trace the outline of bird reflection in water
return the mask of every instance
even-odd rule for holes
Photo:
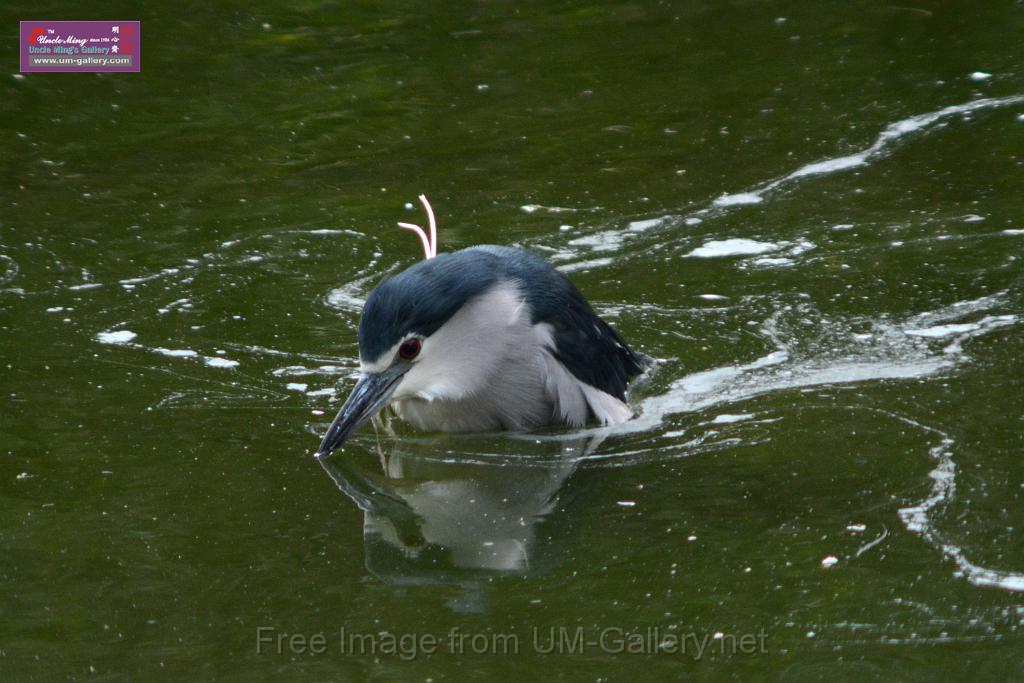
[[[452,607],[458,611],[480,611],[483,598],[477,591],[482,583],[499,576],[520,576],[543,572],[556,562],[558,540],[564,538],[568,523],[558,523],[567,500],[567,483],[586,452],[597,445],[584,439],[561,443],[508,440],[510,449],[532,451],[521,455],[494,455],[452,454],[428,440],[401,439],[378,445],[380,461],[351,451],[317,459],[339,489],[364,512],[363,536],[366,568],[385,583],[406,585],[455,584],[467,589]],[[460,437],[438,437],[448,446]],[[537,448],[547,449],[547,454],[537,454]]]

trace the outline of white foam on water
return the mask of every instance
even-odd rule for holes
[[[341,310],[346,310],[360,312],[365,304],[365,298],[363,294],[365,280],[369,278],[361,278],[361,279],[351,282],[336,288],[328,292],[326,299],[327,303],[334,308]]]
[[[972,322],[950,322],[950,318],[960,318],[985,312],[998,305],[1002,302],[1007,292],[1003,290],[994,294],[956,303],[947,308],[950,314],[946,315],[941,312],[927,312],[914,316],[903,325],[901,331],[904,335],[923,339],[952,340],[942,351],[949,355],[959,355],[963,353],[962,343],[996,329],[1016,324],[1019,318],[1014,314],[989,315]]]
[[[804,165],[784,176],[747,191],[723,195],[713,201],[713,206],[721,208],[758,203],[764,200],[765,194],[795,181],[811,177],[831,174],[865,166],[875,159],[882,158],[888,153],[889,149],[906,136],[926,130],[946,119],[979,111],[1016,105],[1024,102],[1024,94],[999,98],[984,98],[903,119],[889,125],[878,135],[873,143],[859,152],[823,160]]]
[[[125,344],[130,342],[137,337],[137,333],[127,330],[120,330],[118,331],[110,331],[97,333],[96,338],[100,343],[111,344]]]
[[[342,366],[330,365],[324,365],[314,368],[298,365],[294,365],[273,369],[270,374],[278,377],[320,375],[335,376],[346,372],[348,368]]]
[[[230,343],[228,345],[249,353],[254,353],[263,355],[284,356],[297,355],[285,351],[257,345],[246,345]]]
[[[365,234],[349,229],[337,229],[323,228],[321,229],[315,229],[300,231],[296,231],[312,235],[344,235],[356,237],[366,237]]]
[[[361,312],[365,301],[365,295],[372,280],[380,279],[395,269],[397,265],[396,263],[380,272],[366,272],[374,267],[376,261],[376,257],[356,278],[329,291],[326,296],[326,303],[334,309],[353,312]]]
[[[700,411],[714,406],[748,400],[761,395],[794,389],[890,379],[910,379],[928,376],[950,367],[952,362],[941,357],[909,360],[852,360],[831,362],[818,365],[796,365],[790,362],[789,354],[784,351],[777,351],[746,364],[705,371],[684,377],[671,385],[666,393],[643,400],[639,417],[616,429],[616,433],[642,432],[657,428],[671,414]]]
[[[547,253],[546,259],[550,262],[559,262],[569,260],[577,256],[577,251],[566,248],[558,249],[539,244],[532,247],[538,251],[542,251]]]
[[[218,368],[233,368],[239,366],[239,361],[234,360],[221,357],[217,357],[203,356],[203,362],[208,366]]]
[[[760,268],[777,267],[787,267],[795,265],[794,257],[816,248],[815,244],[805,239],[800,239],[795,242],[785,242],[771,243],[736,238],[724,240],[713,240],[685,255],[708,258],[719,257],[744,256],[778,252],[785,249],[785,255],[761,256],[745,261],[740,265]]]
[[[796,264],[793,259],[786,257],[763,257],[751,260],[751,265],[759,267],[788,267]]]
[[[304,383],[286,383],[286,389],[303,393],[305,393],[308,388],[308,384]]]
[[[968,340],[1020,322],[1016,315],[987,315],[974,322],[958,322],[965,317],[987,312],[1005,302],[1007,291],[958,302],[899,321],[881,319],[871,322],[872,335],[854,331],[865,323],[849,324],[824,318],[812,309],[786,305],[762,324],[762,333],[775,342],[776,350],[747,363],[709,369],[677,379],[663,393],[640,400],[637,417],[619,426],[581,430],[563,435],[529,435],[534,440],[574,440],[589,436],[599,440],[610,436],[661,430],[668,416],[697,413],[722,406],[734,405],[763,395],[786,391],[892,380],[922,379],[946,373],[967,360],[961,345]],[[935,465],[929,474],[932,489],[921,502],[899,509],[898,516],[908,531],[918,535],[957,565],[957,574],[974,585],[1024,592],[1024,572],[991,569],[972,562],[963,547],[946,539],[938,525],[937,516],[953,502],[956,492],[956,465],[953,458],[955,441],[943,431],[898,414],[878,410],[939,440],[928,452]],[[800,348],[800,326],[812,323],[838,340],[862,336],[854,347],[835,348],[837,342],[829,342],[822,347]],[[951,340],[957,353],[938,351],[926,341],[933,339]],[[785,309],[799,322],[795,331],[789,334],[779,319]],[[725,428],[734,416],[750,413],[723,413],[712,420]],[[623,455],[587,455],[583,458],[611,460]],[[662,435],[668,437],[684,437],[688,430],[675,430]]]
[[[596,268],[604,267],[613,263],[614,259],[610,257],[600,258],[560,265],[556,268],[562,272],[575,272],[584,271]]]
[[[742,238],[732,238],[723,240],[712,240],[686,254],[685,256],[700,258],[714,258],[755,255],[767,253],[784,248],[781,244],[769,242],[763,242]]]
[[[199,355],[196,351],[189,349],[170,349],[161,347],[157,347],[152,349],[153,352],[170,357],[195,357]]]
[[[562,248],[555,248],[539,244],[531,245],[535,248],[549,252],[547,259],[553,262],[570,261],[580,256],[581,248],[591,252],[620,252],[627,241],[636,239],[645,233],[660,228],[673,225],[679,217],[667,215],[660,217],[631,221],[624,228],[606,229],[576,237],[570,240]],[[608,266],[614,261],[610,258],[597,258],[575,263],[570,263],[559,267],[564,273]],[[688,220],[687,224],[700,223],[699,219]],[[561,230],[574,229],[570,226],[561,226]]]
[[[743,193],[727,194],[723,195],[713,200],[713,205],[719,207],[726,207],[731,206],[756,204],[761,202],[765,199],[757,192],[741,192]]]
[[[975,323],[967,323],[963,324],[955,324],[935,326],[930,328],[920,329],[914,329],[905,331],[906,335],[934,338],[940,338],[972,331],[979,329],[979,324]]]
[[[725,424],[734,423],[751,419],[756,416],[752,413],[744,413],[740,414],[721,414],[715,417],[712,421],[713,424]]]
[[[287,366],[282,368],[278,368],[271,371],[271,374],[275,376],[285,376],[313,374],[315,371],[300,365],[296,365],[294,366]]]
[[[147,350],[167,357],[178,358],[200,358],[208,366],[218,368],[233,368],[239,366],[239,361],[217,356],[202,356],[197,352],[191,349],[172,349],[161,347],[156,347]],[[100,343],[111,344],[129,345],[135,348],[144,349],[146,348],[138,344],[130,343],[138,336],[134,332],[126,330],[99,332],[95,337]]]
[[[165,268],[158,272],[149,275],[119,280],[119,283],[123,285],[135,285],[155,280],[170,275],[176,274],[180,272],[180,268],[171,267],[169,268]]]
[[[819,162],[809,164],[802,167],[791,173],[787,178],[790,179],[795,179],[807,176],[829,174],[838,172],[861,166],[866,165],[868,161],[867,153],[863,152],[851,155],[829,159]]]
[[[230,369],[239,367],[239,361],[226,358],[221,355],[203,355],[191,348],[165,348],[161,346],[146,349],[143,345],[130,343],[138,335],[128,330],[119,330],[108,332],[101,332],[96,335],[96,340],[104,344],[124,344],[161,354],[171,358],[199,358],[203,360],[204,364],[212,368]],[[224,351],[217,351],[218,354]]]
[[[0,253],[0,262],[3,266],[3,268],[0,272],[0,286],[9,283],[17,277],[20,269],[17,262],[11,257]]]
[[[666,222],[666,217],[662,217],[660,218],[649,219],[643,220],[633,221],[628,224],[627,229],[633,232],[642,232],[661,225]]]
[[[1024,573],[987,568],[972,562],[962,547],[947,540],[936,525],[933,518],[952,503],[956,495],[956,465],[952,455],[955,441],[948,436],[931,428],[923,427],[929,431],[938,432],[942,437],[940,442],[930,449],[929,453],[936,465],[929,475],[932,485],[929,495],[916,505],[904,507],[898,511],[901,520],[908,531],[919,535],[931,545],[939,549],[941,553],[955,564],[960,575],[974,585],[1001,589],[1016,592],[1024,592]]]
[[[157,309],[158,315],[163,315],[177,308],[191,308],[192,304],[188,298],[181,298],[167,304],[164,306]]]
[[[1009,235],[1024,235],[1024,229],[1007,229],[1002,231],[1002,234]]]
[[[528,204],[520,207],[520,210],[526,213],[546,212],[547,213],[570,213],[579,211],[579,209],[565,207],[551,206],[547,206],[536,204]]]
[[[625,232],[618,230],[609,230],[590,234],[586,236],[571,240],[567,243],[572,246],[584,246],[588,247],[594,251],[614,251],[620,248],[626,236]]]
[[[822,386],[897,379],[912,379],[931,376],[954,367],[961,359],[960,355],[943,353],[917,341],[904,331],[921,328],[924,321],[939,324],[998,305],[1004,292],[969,301],[958,302],[939,310],[919,314],[901,323],[883,319],[874,321],[872,334],[844,347],[841,340],[852,342],[856,331],[841,321],[824,318],[812,309],[799,305],[783,307],[761,324],[761,333],[776,344],[776,349],[747,363],[726,366],[689,374],[673,382],[664,393],[641,400],[637,417],[621,425],[574,432],[567,437],[578,438],[582,435],[635,433],[658,429],[667,417],[674,414],[699,412],[715,406],[737,403],[769,393]],[[829,333],[835,341],[809,352],[795,346],[801,334],[781,331],[783,314],[796,318],[805,326],[811,320],[822,333]],[[998,324],[990,323],[954,334],[951,339],[963,339],[993,330]],[[1001,324],[1012,324],[1007,318]]]
[[[816,248],[816,245],[808,240],[804,239],[799,239],[789,247],[788,252],[791,255],[799,255]]]

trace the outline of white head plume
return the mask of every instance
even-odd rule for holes
[[[425,259],[429,259],[434,258],[437,254],[437,231],[434,213],[429,202],[424,194],[420,194],[418,197],[426,212],[428,217],[430,233],[428,237],[425,230],[419,225],[409,223],[399,222],[398,227],[415,232],[420,239],[425,253]]]

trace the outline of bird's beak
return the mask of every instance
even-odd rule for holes
[[[330,426],[315,455],[317,457],[326,456],[344,444],[365,422],[371,418],[385,405],[408,368],[393,366],[379,373],[368,373],[362,375],[343,406]]]

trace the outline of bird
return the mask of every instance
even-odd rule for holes
[[[541,257],[518,247],[482,245],[438,255],[435,217],[428,199],[418,196],[429,218],[430,234],[416,224],[398,223],[419,236],[426,257],[398,274],[383,280],[369,293],[362,310],[357,334],[361,375],[314,453],[323,458],[339,448],[363,425],[387,406],[402,420],[425,432],[528,431],[551,426],[581,427],[591,423],[617,425],[633,417],[625,398],[629,382],[647,369],[652,360],[631,348],[611,325],[600,317],[570,280]]]

